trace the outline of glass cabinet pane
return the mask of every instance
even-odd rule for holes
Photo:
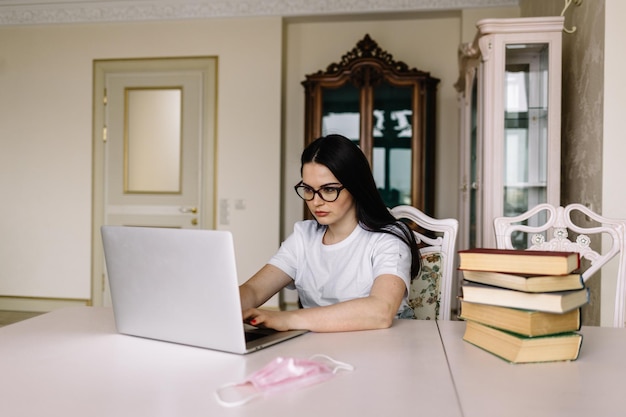
[[[372,136],[373,140],[373,156],[372,167],[376,183],[383,199],[388,207],[394,207],[401,204],[411,204],[411,165],[412,155],[411,142],[413,134],[411,122],[412,116],[412,88],[395,86],[388,83],[381,83],[374,87],[374,98]]]
[[[322,120],[322,137],[331,134],[341,134],[354,141],[358,144],[360,136],[359,133],[360,124],[359,89],[351,83],[347,83],[337,88],[327,88],[323,89],[322,106],[323,111]]]
[[[469,113],[469,130],[468,134],[469,144],[469,176],[469,181],[466,185],[469,194],[468,215],[469,219],[467,232],[468,234],[469,247],[476,247],[478,243],[478,237],[477,224],[479,217],[479,203],[480,195],[478,187],[479,180],[478,151],[478,92],[476,75],[472,78],[471,103]]]
[[[514,216],[520,214],[537,205],[547,201],[547,157],[548,149],[547,132],[548,96],[548,44],[508,44],[506,48],[504,99],[505,118],[504,125],[504,216]],[[527,243],[521,241],[516,244],[521,248],[527,247]]]

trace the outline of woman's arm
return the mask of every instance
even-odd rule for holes
[[[330,306],[308,308],[290,311],[272,311],[253,308],[244,309],[244,319],[252,325],[272,328],[278,330],[303,329],[319,332],[328,332],[362,330],[385,328],[390,327],[402,301],[404,295],[407,290],[404,281],[396,275],[387,274],[376,277],[369,296],[338,303]]]
[[[239,287],[241,303],[243,311],[261,306],[279,291],[293,281],[284,271],[272,265],[267,264],[247,281]]]

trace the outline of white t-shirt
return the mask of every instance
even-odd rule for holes
[[[344,240],[336,244],[326,245],[321,242],[327,227],[320,227],[314,219],[295,223],[293,234],[284,241],[276,254],[268,262],[286,273],[293,279],[295,288],[303,307],[325,306],[344,301],[368,296],[376,277],[385,274],[393,274],[404,280],[407,289],[399,311],[406,309],[410,280],[411,256],[410,247],[399,238],[387,233],[370,232],[359,226]]]

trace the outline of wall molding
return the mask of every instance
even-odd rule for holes
[[[91,300],[85,299],[54,298],[34,297],[7,296],[0,296],[0,310],[31,312],[47,312],[62,308],[80,306],[92,306]]]
[[[70,1],[42,0],[21,6],[19,0],[3,1],[0,7],[0,26],[15,25],[63,24],[80,23],[129,22],[260,16],[298,17],[363,13],[383,13],[456,10],[483,7],[494,7],[519,6],[519,0],[345,0],[323,1],[299,0],[209,0],[204,1],[192,0],[109,1],[89,0],[74,0]]]

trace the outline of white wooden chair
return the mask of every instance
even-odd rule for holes
[[[587,259],[591,265],[583,272],[583,278],[585,282],[615,256],[618,256],[617,283],[614,316],[614,327],[625,327],[626,271],[626,255],[625,251],[626,233],[626,220],[606,218],[593,212],[582,204],[571,204],[564,207],[556,207],[549,204],[541,204],[516,217],[499,217],[494,220],[494,225],[496,237],[496,244],[498,248],[512,249],[516,246],[512,242],[522,236],[528,237],[528,241],[523,245],[530,250],[542,250],[578,252],[582,259]],[[592,227],[583,227],[574,222],[572,217],[581,219],[585,217],[597,224]],[[606,243],[610,239],[610,246],[599,252],[590,246],[594,237],[594,247],[599,247],[600,242]],[[569,236],[568,230],[578,235],[574,238]],[[537,224],[537,217],[546,217]],[[528,225],[529,219],[536,224]]]
[[[414,310],[416,319],[431,319],[450,320],[452,305],[452,295],[454,272],[455,248],[459,222],[455,219],[436,219],[429,216],[412,206],[402,205],[390,209],[395,218],[408,220],[416,226],[413,230],[419,245],[422,261],[422,269],[419,275],[412,280],[409,296],[409,303]]]

